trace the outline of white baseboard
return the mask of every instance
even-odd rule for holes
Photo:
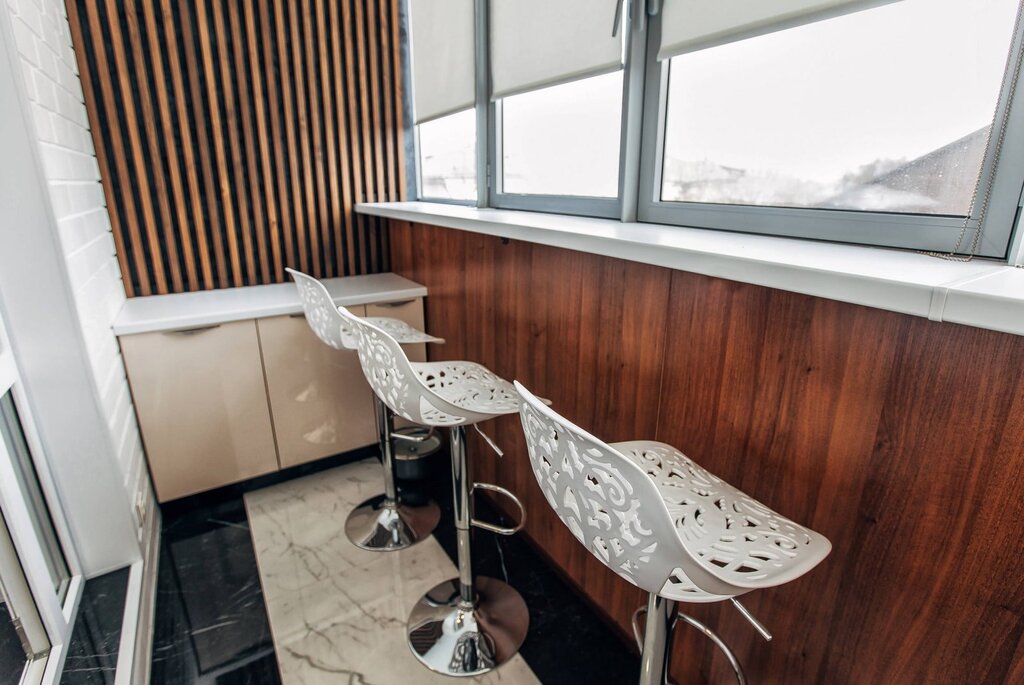
[[[123,622],[115,681],[114,685],[149,685],[154,632],[154,621],[160,540],[160,514],[154,499],[150,497],[151,507],[147,517],[148,521],[143,541],[143,559],[131,565],[126,600],[125,617]]]

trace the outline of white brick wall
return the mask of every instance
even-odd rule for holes
[[[149,479],[145,469],[143,452],[120,352],[110,327],[125,298],[79,78],[63,0],[7,0],[46,178],[83,330],[114,444],[118,446],[123,481],[133,502],[149,503]]]

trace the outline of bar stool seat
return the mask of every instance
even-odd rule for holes
[[[402,320],[390,317],[364,317],[364,319],[389,334],[401,344],[444,343],[444,339],[433,336],[417,329]],[[351,347],[346,347],[346,349],[356,350],[355,340],[351,340]]]
[[[394,440],[398,439],[420,443],[431,436],[415,436],[406,431],[393,429],[393,412],[375,396],[375,407],[384,479],[384,492],[367,500],[350,513],[345,522],[346,535],[353,544],[368,551],[396,551],[407,548],[428,536],[436,527],[440,519],[440,508],[431,500],[418,506],[401,500],[395,483]],[[322,342],[335,349],[357,351],[357,342],[351,326],[335,304],[323,283],[307,274],[288,268],[297,285],[307,323]],[[366,317],[378,329],[386,331],[398,344],[443,343],[443,339],[429,335],[398,319],[390,317]]]
[[[498,416],[516,413],[519,408],[519,398],[512,383],[498,376],[482,365],[466,361],[446,361],[444,362],[410,362],[415,373],[433,393],[454,405],[475,415],[487,415]]]
[[[700,466],[673,446],[655,441],[629,441],[608,444],[643,469],[655,485],[673,521],[680,541],[702,566],[740,588],[756,589],[786,583],[806,573],[819,563],[828,552],[827,540],[782,516]],[[687,578],[681,569],[676,569],[659,594],[679,601],[692,602],[722,601],[726,596],[707,593]]]
[[[634,615],[634,628],[642,653],[640,685],[662,685],[667,682],[672,630],[678,619],[698,628],[724,652],[741,684],[746,678],[736,657],[720,637],[697,620],[677,611],[676,602],[707,602],[730,601],[767,641],[771,635],[736,598],[746,593],[787,583],[810,571],[826,557],[832,546],[824,536],[793,522],[704,469],[673,446],[654,441],[604,443],[554,411],[520,384],[514,383],[521,400],[520,414],[533,472],[549,504],[582,545],[619,576],[649,593],[642,639],[637,619],[645,610],[642,606]]]

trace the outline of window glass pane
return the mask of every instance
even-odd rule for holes
[[[906,0],[898,3],[681,56],[671,60],[661,199],[673,201],[826,208],[928,214],[966,215],[981,164],[989,126],[999,94],[1018,0]]]
[[[420,164],[421,196],[425,198],[467,200],[475,200],[477,196],[476,173],[476,117],[475,110],[471,109],[418,125]]]
[[[601,197],[616,197],[618,193],[619,146],[622,100],[622,70],[612,73],[504,98],[502,102],[502,141],[503,191],[509,193]]]
[[[31,513],[37,539],[42,550],[47,564],[54,590],[61,602],[64,598],[70,578],[70,573],[45,500],[34,464],[21,424],[16,406],[10,392],[6,392],[0,399],[0,435],[12,460],[13,465],[19,484]]]

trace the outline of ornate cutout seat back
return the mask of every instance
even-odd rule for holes
[[[582,544],[616,573],[643,589],[676,600],[692,602],[720,601],[755,589],[771,587],[793,580],[813,568],[831,551],[828,539],[782,516],[718,478],[669,445],[651,441],[606,444],[547,407],[519,383],[514,384],[521,398],[520,412],[533,472],[549,504]]]
[[[584,547],[617,574],[645,591],[658,594],[681,565],[686,553],[676,534],[672,518],[655,485],[641,468],[607,444],[561,417],[516,381],[515,386],[521,398],[520,413],[533,472],[549,504]],[[740,594],[707,574],[700,574],[703,589],[731,595]]]
[[[441,427],[475,423],[517,411],[517,399],[509,384],[479,365],[468,362],[411,363],[396,339],[374,323],[355,316],[342,308],[339,313],[346,320],[355,340],[364,376],[376,394],[392,411],[408,420],[421,425]],[[507,391],[502,388],[503,383],[509,387]]]
[[[346,320],[341,314],[323,283],[308,275],[290,268],[285,269],[294,278],[299,290],[300,297],[307,322],[320,340],[331,347],[338,349],[356,350],[356,341],[346,324]]]

